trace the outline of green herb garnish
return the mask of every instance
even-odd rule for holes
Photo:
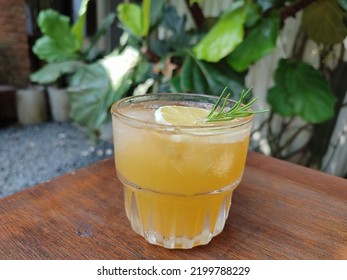
[[[224,97],[227,87],[226,87],[221,94],[216,103],[209,114],[206,118],[206,122],[210,122],[229,121],[241,117],[246,117],[255,114],[263,113],[269,111],[268,109],[254,111],[249,109],[255,101],[256,102],[257,98],[252,99],[249,103],[243,104],[243,102],[246,98],[249,93],[251,92],[252,88],[250,88],[246,91],[242,91],[240,98],[230,109],[226,110],[225,109],[228,100],[231,94],[229,93]],[[223,102],[221,106],[219,105]]]

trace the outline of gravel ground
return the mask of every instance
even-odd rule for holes
[[[0,129],[0,198],[39,183],[49,180],[54,177],[80,168],[88,165],[94,162],[113,156],[113,143],[110,141],[100,141],[95,145],[89,141],[86,133],[82,130],[71,123],[60,123],[51,122],[38,125],[22,126],[14,126]]]

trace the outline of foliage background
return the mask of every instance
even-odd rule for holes
[[[101,126],[109,120],[109,108],[113,102],[127,95],[164,91],[201,93],[218,95],[226,85],[236,99],[244,87],[254,86],[254,95],[264,96],[262,105],[270,107],[271,112],[256,124],[252,139],[252,149],[281,158],[323,170],[330,165],[327,153],[336,153],[338,144],[344,139],[345,129],[334,143],[332,139],[340,113],[344,108],[347,85],[344,41],[347,34],[346,21],[347,0],[279,0],[185,1],[144,0],[140,3],[128,2],[118,5],[116,14],[124,33],[116,49],[108,55],[86,60],[86,49],[79,43],[82,39],[75,34],[77,23],[83,26],[83,20],[76,21],[71,30],[65,22],[65,30],[71,38],[68,50],[62,45],[60,50],[69,54],[62,59],[52,59],[49,63],[74,63],[74,68],[66,72],[64,66],[60,74],[68,74],[68,84],[71,97],[71,116],[73,120],[89,129],[91,137],[96,137]],[[338,171],[342,176],[347,172],[345,168]],[[262,64],[261,72],[254,71]],[[32,80],[40,81],[35,75]],[[306,59],[309,51],[311,59]]]

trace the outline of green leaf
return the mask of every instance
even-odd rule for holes
[[[241,43],[243,39],[244,33],[243,27],[246,19],[246,14],[244,6],[242,6],[222,16],[202,40],[195,46],[193,50],[197,58],[203,60],[210,62],[217,62],[230,53]]]
[[[311,39],[318,43],[331,44],[336,44],[342,42],[346,38],[347,34],[347,28],[344,22],[344,18],[346,17],[347,13],[341,9],[337,1],[325,0],[319,0],[314,2],[304,9],[302,21],[302,25],[305,32]]]
[[[242,91],[244,82],[244,74],[235,73],[230,67],[223,63],[209,63],[197,60],[193,55],[187,55],[183,63],[180,73],[171,80],[171,90],[175,92],[188,92],[208,94],[219,95],[222,90],[227,86],[234,92],[238,93]]]
[[[262,16],[261,10],[259,6],[253,3],[250,3],[245,6],[246,12],[246,18],[245,27],[252,27]]]
[[[275,85],[271,88],[269,90],[267,95],[267,99],[268,103],[272,106],[272,110],[280,115],[284,117],[291,117],[296,115],[293,104],[294,98],[291,93],[286,87],[286,75],[288,68],[289,68],[287,64],[290,63],[286,60],[280,60],[277,68],[274,75]]]
[[[132,50],[128,48],[124,52],[119,54],[115,52],[106,57],[98,62],[86,66],[80,69],[71,77],[69,89],[71,105],[70,113],[73,120],[79,124],[88,128],[90,135],[94,135],[99,128],[110,119],[109,111],[112,104],[124,96],[132,84],[133,78],[133,70],[137,62],[130,56],[134,56]]]
[[[56,45],[62,48],[75,51],[79,49],[79,43],[77,39],[71,30],[70,23],[70,19],[66,16],[60,14],[54,10],[49,9],[47,10],[41,11],[38,17],[38,24],[42,33],[47,36],[53,41],[54,41]]]
[[[250,65],[269,53],[275,48],[276,44],[276,40],[279,32],[280,24],[280,19],[278,13],[272,13],[271,16],[264,18],[254,27],[250,31],[242,43],[238,45],[236,49],[227,57],[227,61],[230,66],[235,70],[240,72],[246,70]]]
[[[196,88],[197,92],[206,92],[204,85],[206,85],[206,83],[202,80],[203,81],[198,80],[197,82],[194,78],[195,76],[197,76],[193,74],[200,70],[193,65],[194,62],[192,57],[188,56],[185,60],[182,66],[180,78],[180,88],[185,92],[194,92]],[[198,87],[203,85],[204,86],[203,87],[199,89]]]
[[[143,0],[142,9],[142,29],[141,36],[147,36],[149,31],[150,24],[151,10],[151,0]]]
[[[38,23],[41,31],[44,35],[36,41],[33,47],[33,51],[39,58],[48,62],[61,61],[72,59],[78,59],[80,55],[79,52],[80,48],[79,43],[77,39],[71,31],[69,23],[69,18],[60,14],[52,9],[41,11],[38,17]]]
[[[85,23],[86,19],[87,11],[87,7],[89,0],[82,0],[82,2],[81,2],[78,14],[78,17],[72,28],[72,32],[75,36],[77,39],[79,43],[79,46],[82,47],[83,43]]]
[[[183,34],[181,33],[185,33],[186,17],[187,16],[179,16],[176,8],[170,5],[166,7],[163,19],[161,23],[163,27],[164,27],[170,30],[177,37]]]
[[[116,91],[113,90],[111,83],[106,70],[99,62],[94,64],[91,64],[81,69],[74,74],[70,80],[71,87],[68,88],[70,99],[70,115],[73,120],[80,125],[87,127],[90,135],[93,135],[109,118],[108,112],[112,102],[116,100]]]
[[[145,82],[145,80],[146,80],[151,77],[152,71],[152,65],[145,59],[143,58],[139,60],[135,69],[133,77],[134,77],[133,80],[135,84],[139,84]]]
[[[118,16],[119,19],[125,27],[129,29],[133,34],[141,38],[143,30],[142,23],[142,11],[141,7],[135,4],[129,3],[122,3],[117,6]]]
[[[71,49],[66,47],[62,47],[49,37],[48,36],[44,36],[36,40],[36,41],[33,47],[33,52],[41,59],[47,62],[60,62],[66,60],[77,60],[80,56],[73,47],[73,49]]]
[[[186,16],[179,16],[176,10],[173,6],[169,5],[165,8],[164,14],[160,22],[160,27],[162,27],[169,31],[167,36],[162,40],[149,40],[149,47],[152,52],[158,56],[163,58],[171,53],[183,53],[181,52],[188,48],[190,49],[192,45],[196,43],[198,35],[189,33],[185,30],[186,22]]]
[[[310,65],[300,61],[290,61],[282,58],[279,62],[278,68],[275,73],[275,85],[269,90],[267,98],[269,103],[272,107],[273,111],[283,116],[298,116],[311,123],[320,123],[330,119],[334,116],[334,111],[335,97],[331,91],[328,82],[321,76],[319,72]]]
[[[79,61],[63,61],[65,62],[61,62],[51,63],[44,66],[44,67],[37,71],[32,74],[31,73],[30,79],[33,83],[34,82],[42,84],[48,84],[56,82],[56,80],[60,77],[65,74],[73,73],[75,71],[80,67],[84,64],[83,63]]]

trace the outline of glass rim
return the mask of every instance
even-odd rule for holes
[[[142,101],[158,101],[162,100],[171,101],[181,101],[179,100],[174,100],[160,99],[160,97],[164,96],[181,96],[195,98],[202,98],[214,100],[215,102],[208,104],[214,105],[217,100],[220,97],[216,96],[203,94],[189,93],[149,93],[143,95],[131,96],[123,98],[113,103],[110,110],[112,115],[126,121],[133,122],[143,126],[158,129],[163,129],[167,130],[172,129],[197,130],[211,130],[225,128],[235,128],[244,126],[252,122],[253,118],[253,114],[249,116],[240,118],[236,120],[230,121],[224,121],[207,123],[206,125],[179,125],[163,124],[155,122],[146,121],[127,116],[119,111],[118,107],[132,100],[139,100],[141,102],[142,99],[145,99]],[[236,103],[236,100],[229,99],[228,102]],[[191,100],[191,102],[198,102],[203,103],[203,101],[195,100]]]

